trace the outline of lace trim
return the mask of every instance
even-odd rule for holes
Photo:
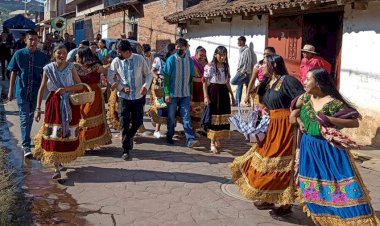
[[[255,143],[247,153],[242,156],[236,158],[230,166],[229,165],[232,175],[232,179],[237,186],[238,186],[240,191],[243,196],[249,199],[254,200],[258,200],[270,203],[273,203],[282,205],[293,204],[295,200],[295,190],[293,184],[293,180],[290,181],[289,186],[285,190],[277,191],[268,191],[256,189],[251,186],[242,172],[241,166],[247,159],[252,158],[252,156],[256,150],[257,146]]]
[[[208,130],[207,134],[207,138],[212,140],[229,139],[230,139],[230,131],[228,130],[215,131],[213,130]]]
[[[65,163],[69,163],[75,160],[79,157],[84,155],[85,151],[83,144],[80,140],[79,145],[75,151],[69,152],[51,152],[47,151],[42,148],[42,141],[44,130],[44,125],[42,125],[40,130],[34,140],[35,146],[35,147],[32,152],[33,156],[37,159],[39,159],[42,163],[46,164]]]
[[[229,124],[229,121],[228,120],[231,115],[229,114],[225,114],[223,115],[212,115],[212,119],[211,124],[214,125],[225,125]]]
[[[269,158],[261,157],[259,153],[255,151],[252,156],[251,163],[251,167],[255,168],[257,171],[265,173],[272,172],[288,172],[292,171],[293,163],[294,158],[292,156],[280,157]]]

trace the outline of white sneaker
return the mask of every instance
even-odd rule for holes
[[[159,132],[161,131],[155,131],[153,135],[155,137],[158,139],[164,136]]]

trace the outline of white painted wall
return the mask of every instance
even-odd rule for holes
[[[204,47],[207,51],[208,60],[211,61],[215,50],[217,46],[222,45],[226,47],[228,51],[228,57],[231,70],[231,77],[235,74],[237,66],[239,54],[239,49],[237,45],[237,37],[244,35],[247,40],[246,44],[251,47],[254,53],[254,61],[261,60],[263,57],[262,53],[265,47],[265,36],[267,32],[268,17],[263,15],[260,21],[255,15],[253,20],[241,20],[241,16],[236,16],[232,18],[232,22],[221,22],[220,18],[216,18],[212,24],[201,22],[200,25],[191,25],[187,27],[188,33],[183,37],[189,40],[190,47],[190,51],[192,55],[195,53],[195,49],[200,45]]]
[[[368,9],[364,11],[358,10],[352,10],[350,6],[346,6],[343,24],[342,62],[341,69],[340,90],[344,96],[354,103],[365,117],[362,123],[361,127],[365,127],[362,132],[365,135],[376,138],[376,132],[380,126],[380,62],[379,58],[380,48],[380,17],[379,13],[380,9],[380,1],[375,2],[369,2]]]

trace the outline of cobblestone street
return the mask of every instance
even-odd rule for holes
[[[28,196],[34,197],[34,201],[44,199],[51,209],[56,209],[50,212],[53,216],[54,222],[64,225],[195,225],[313,225],[312,221],[303,214],[300,207],[295,205],[292,215],[282,221],[273,220],[267,211],[260,211],[255,208],[250,201],[246,200],[239,195],[237,187],[231,184],[228,166],[234,158],[248,150],[250,146],[245,142],[243,137],[236,132],[232,132],[232,139],[223,142],[224,150],[220,155],[214,155],[208,152],[209,144],[205,137],[200,138],[200,146],[194,149],[187,148],[183,140],[175,141],[175,145],[167,145],[164,139],[157,139],[152,136],[139,136],[135,138],[135,148],[133,152],[133,161],[124,161],[120,158],[122,151],[119,133],[113,131],[113,144],[88,152],[68,167],[61,184],[50,181],[52,168],[44,168],[35,160],[28,160],[23,163],[24,171],[28,172],[26,178],[27,183],[24,187]],[[365,182],[370,191],[375,209],[380,211],[380,189],[379,172],[359,167]],[[19,139],[19,125],[16,103],[12,102],[5,106],[10,131],[17,143]],[[152,131],[151,123],[145,117],[145,125],[148,131]],[[55,186],[54,192],[43,192],[44,187]],[[37,133],[40,124],[33,124],[33,134]],[[19,145],[13,149],[21,156],[22,152]],[[42,217],[44,209],[37,210]],[[68,201],[59,197],[70,197]]]

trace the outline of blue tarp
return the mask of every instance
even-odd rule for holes
[[[36,25],[35,24],[32,20],[26,18],[22,15],[18,15],[14,17],[7,20],[3,22],[3,27],[7,27],[10,29],[35,29]]]

